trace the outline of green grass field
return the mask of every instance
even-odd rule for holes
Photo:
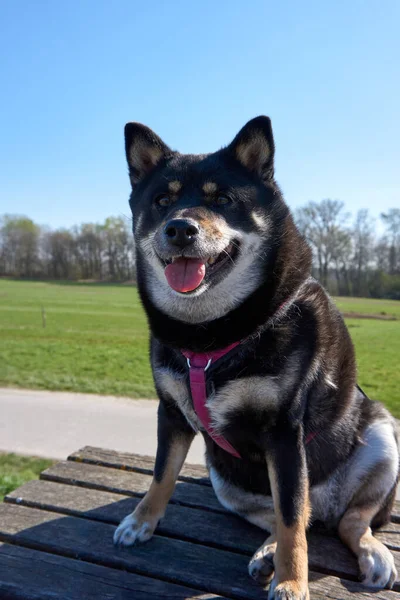
[[[148,330],[143,311],[140,305],[136,288],[129,286],[65,284],[0,280],[0,334],[2,341],[0,348],[0,383],[5,385],[52,390],[59,390],[140,397],[155,397],[148,358]],[[46,328],[42,322],[42,306],[46,315]]]
[[[2,279],[0,283],[0,385],[52,390],[60,390],[150,398],[155,396],[148,359],[148,329],[136,290],[133,286],[90,284],[71,284],[15,281]],[[381,400],[400,418],[400,302],[338,297],[337,303],[341,311],[346,312],[395,316],[399,320],[347,319],[356,348],[359,371],[359,383],[372,398]],[[46,316],[46,328],[42,322],[42,306]]]
[[[6,494],[27,482],[33,479],[37,479],[42,471],[50,466],[55,461],[31,457],[20,456],[13,454],[0,454],[0,500],[1,502]]]

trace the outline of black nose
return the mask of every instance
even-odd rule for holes
[[[168,222],[165,226],[164,233],[169,243],[178,247],[183,248],[195,242],[196,238],[199,233],[199,229],[197,225],[184,219],[175,219]]]

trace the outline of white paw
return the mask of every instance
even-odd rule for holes
[[[149,521],[138,521],[134,514],[131,514],[125,517],[116,530],[113,538],[114,544],[118,545],[129,546],[133,545],[137,542],[146,542],[151,538],[158,523],[152,523]]]
[[[395,566],[393,557],[389,550],[382,544],[378,542],[371,547],[362,551],[359,555],[358,560],[361,573],[360,579],[365,586],[377,588],[387,588],[391,589],[397,578],[397,572]]]
[[[268,596],[268,600],[309,600],[309,592],[307,586],[301,586],[293,582],[282,582],[280,585],[277,581],[276,577],[274,577],[270,584]]]
[[[274,567],[273,560],[276,548],[276,544],[272,544],[270,545],[260,547],[249,562],[248,569],[250,576],[262,585],[266,585],[272,578],[274,571]]]

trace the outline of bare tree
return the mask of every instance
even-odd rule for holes
[[[4,274],[11,274],[20,277],[33,277],[39,273],[41,268],[39,257],[39,247],[40,227],[34,223],[31,219],[22,216],[4,215],[1,220],[0,229],[0,258],[1,272]]]
[[[295,219],[300,230],[307,239],[312,247],[315,258],[317,262],[320,282],[326,287],[328,283],[328,279],[329,269],[333,261],[338,261],[341,251],[348,243],[347,236],[349,235],[346,226],[349,217],[348,213],[344,212],[344,203],[338,200],[325,199],[318,203],[311,201],[305,206],[297,210],[295,214]]]
[[[370,217],[367,209],[363,209],[358,211],[352,230],[352,237],[354,250],[353,261],[353,293],[358,296],[363,295],[368,295],[368,272],[370,264],[373,258],[374,240],[374,222]]]
[[[98,224],[86,223],[72,230],[74,234],[77,260],[80,268],[80,277],[83,279],[102,279],[103,275],[102,264],[103,245],[102,226]]]
[[[396,208],[392,208],[386,213],[381,213],[381,218],[386,226],[387,235],[389,239],[389,274],[394,275],[400,273],[400,209]]]
[[[76,279],[79,274],[79,269],[77,261],[76,242],[73,235],[70,231],[63,229],[43,233],[42,248],[45,258],[46,272],[49,277],[56,279]]]
[[[108,275],[111,280],[122,280],[131,278],[131,264],[132,260],[130,254],[130,240],[132,236],[128,230],[125,220],[121,217],[108,217],[103,226],[104,252],[108,269]]]

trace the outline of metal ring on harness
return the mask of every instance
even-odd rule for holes
[[[207,371],[210,366],[212,362],[212,358],[210,358],[207,363],[203,370],[206,371]],[[190,370],[191,367],[190,360],[191,359],[187,358],[187,364]]]

